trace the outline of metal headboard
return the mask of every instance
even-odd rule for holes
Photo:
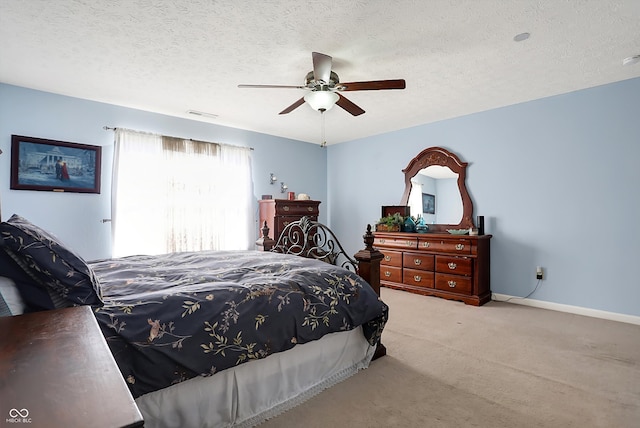
[[[357,272],[358,262],[347,254],[334,233],[324,224],[312,220],[308,217],[304,215],[300,220],[289,223],[283,230],[280,236],[271,251],[316,259]]]

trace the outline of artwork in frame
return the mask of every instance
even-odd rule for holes
[[[100,193],[101,151],[101,147],[97,146],[16,135],[12,135],[11,158],[11,173],[10,188],[18,190],[30,190],[85,193]]]
[[[422,193],[422,197],[423,213],[426,214],[435,214],[435,195],[424,193]]]

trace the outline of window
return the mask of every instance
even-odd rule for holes
[[[249,249],[252,245],[253,207],[250,148],[174,138],[120,129],[116,129],[112,205],[113,237],[113,256],[117,257],[135,254],[155,254],[184,251]]]

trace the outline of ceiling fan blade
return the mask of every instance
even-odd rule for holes
[[[305,102],[304,98],[300,98],[300,99],[279,113],[280,115],[289,113],[295,109],[300,106]]]
[[[238,88],[276,88],[280,89],[284,88],[299,89],[303,89],[306,87],[302,86],[280,85],[262,85],[256,84],[258,85],[248,84],[240,84],[239,83]]]
[[[394,80],[366,81],[363,82],[339,83],[340,89],[342,91],[351,91],[374,90],[401,89],[405,89],[406,84],[404,79],[398,79]]]
[[[314,80],[318,81],[322,81],[328,83],[330,80],[332,64],[332,57],[321,53],[316,52],[312,52]]]
[[[343,96],[339,94],[339,98],[336,104],[354,116],[358,116],[366,112],[361,108]]]

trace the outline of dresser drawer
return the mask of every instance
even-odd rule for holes
[[[276,230],[282,232],[283,229],[290,223],[300,220],[301,216],[275,216],[274,220],[276,224]],[[309,216],[310,220],[315,221],[317,221],[317,216]]]
[[[430,271],[434,271],[434,255],[416,253],[408,252],[403,253],[402,264],[405,268],[424,270]]]
[[[383,252],[384,257],[381,262],[382,265],[401,267],[403,258],[403,253],[398,251],[392,251],[384,249],[379,251]]]
[[[434,288],[434,273],[430,271],[426,271],[422,270],[405,268],[403,271],[403,283],[409,285],[414,285],[429,288]]]
[[[469,277],[464,277],[464,276],[435,273],[435,288],[441,290],[450,292],[470,295],[472,290],[472,279]]]
[[[380,270],[380,279],[383,281],[387,281],[401,283],[402,281],[402,267],[395,267],[391,266],[381,265]]]
[[[275,205],[275,215],[289,215],[302,216],[306,215],[311,216],[315,216],[319,215],[319,204],[317,201],[313,201],[310,203],[304,203],[300,201],[282,201]]]
[[[380,237],[376,236],[374,239],[374,246],[403,249],[417,249],[417,239],[409,237],[407,238],[394,238]]]
[[[446,240],[435,238],[425,238],[418,238],[418,249],[429,251],[462,254],[471,254],[471,241],[463,239]]]
[[[436,263],[436,271],[440,273],[444,273],[460,275],[471,276],[472,274],[472,259],[465,257],[443,256],[437,255],[435,265]]]

